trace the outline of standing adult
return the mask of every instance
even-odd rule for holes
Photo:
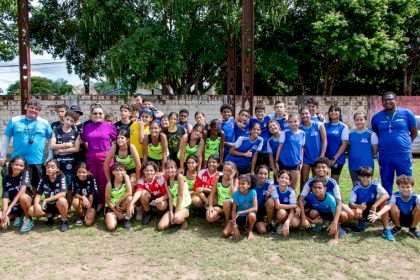
[[[117,133],[114,125],[104,120],[104,112],[102,106],[99,104],[95,104],[91,106],[91,115],[90,122],[87,122],[83,128],[82,136],[82,140],[86,143],[87,149],[86,162],[90,171],[97,181],[98,185],[98,210],[100,210],[104,207],[105,199],[105,191],[107,180],[104,171],[104,163],[108,152],[111,148],[111,143],[116,140]]]
[[[36,188],[42,176],[43,170],[43,164],[45,160],[45,148],[48,141],[48,144],[52,136],[52,129],[50,123],[45,119],[38,116],[41,110],[41,105],[40,100],[32,99],[27,101],[25,108],[26,114],[13,117],[8,123],[4,133],[0,156],[0,164],[2,167],[6,159],[7,152],[10,141],[13,137],[13,144],[11,158],[21,156],[27,161],[29,170],[31,177],[31,184],[33,189]],[[52,152],[49,148],[49,153],[48,158],[52,157]]]
[[[403,174],[410,176],[412,175],[411,148],[411,144],[417,136],[416,120],[413,112],[405,108],[397,108],[396,93],[389,91],[382,94],[382,103],[384,110],[378,112],[373,115],[371,122],[373,131],[378,135],[379,147],[379,152],[378,161],[380,169],[380,174],[383,187],[387,190],[388,194],[392,195],[395,171],[398,177]]]

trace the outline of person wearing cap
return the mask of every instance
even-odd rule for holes
[[[4,133],[0,154],[0,166],[3,166],[6,160],[7,152],[10,141],[13,137],[13,142],[11,158],[19,156],[23,157],[27,162],[29,167],[29,171],[31,175],[31,184],[34,191],[42,177],[43,169],[43,165],[45,161],[45,152],[46,144],[50,147],[49,143],[52,136],[52,129],[50,123],[45,119],[38,116],[41,110],[41,104],[39,100],[33,99],[27,101],[25,108],[27,114],[13,117],[8,123]],[[48,149],[48,158],[52,158],[53,154],[51,149]]]

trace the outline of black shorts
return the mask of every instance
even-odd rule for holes
[[[10,212],[10,214],[16,217],[18,217],[22,216],[23,212],[23,210],[20,204],[18,203],[16,203],[12,208]]]
[[[236,220],[236,224],[239,226],[242,226],[247,224],[247,219],[248,215],[243,215],[239,216]]]
[[[344,165],[345,164],[340,164],[336,163],[332,166],[331,167],[331,175],[335,175],[339,176],[341,173],[342,169]]]
[[[269,154],[267,153],[268,154],[262,153],[258,153],[256,164],[255,166],[258,167],[258,166],[263,164],[269,166]]]
[[[290,171],[299,171],[300,169],[300,164],[293,166],[286,165],[284,164],[280,161],[278,162],[279,166],[279,170],[283,170],[284,169]]]
[[[53,203],[49,203],[45,204],[45,208],[43,209],[45,213],[54,215],[59,213],[58,209],[55,202]]]
[[[266,210],[265,205],[263,208],[262,206],[262,210],[259,206],[256,217],[256,223],[263,222],[264,222],[264,218],[266,215]]]
[[[237,168],[238,172],[239,175],[246,174],[248,174],[250,171],[250,167],[248,166],[249,167],[241,168]]]
[[[31,184],[33,188],[36,188],[38,185],[44,173],[44,169],[42,164],[29,164],[28,167],[29,173],[31,180]]]
[[[410,228],[413,221],[413,217],[412,213],[406,214],[405,215],[400,212],[399,219],[401,227],[406,227]]]
[[[373,203],[365,205],[367,206],[365,210],[363,211],[362,215],[363,219],[367,219],[367,218],[370,213],[370,211],[373,205]]]
[[[325,220],[329,221],[333,221],[334,218],[333,213],[329,212],[326,212],[326,213],[318,211],[319,212],[322,219]]]

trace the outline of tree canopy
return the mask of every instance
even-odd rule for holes
[[[39,77],[35,76],[31,78],[31,87],[33,95],[64,95],[72,92],[72,86],[68,84],[68,82],[62,79],[60,79],[53,81],[44,77]],[[10,85],[7,90],[8,95],[20,95],[20,85],[19,81],[17,81]]]

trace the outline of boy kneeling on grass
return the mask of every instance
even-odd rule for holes
[[[357,171],[358,181],[351,191],[349,202],[349,206],[353,209],[355,219],[358,219],[358,224],[354,231],[361,232],[365,230],[366,226],[366,220],[370,212],[376,212],[376,210],[384,207],[389,197],[389,195],[379,182],[372,181],[373,169],[367,166],[362,166]],[[389,241],[395,241],[390,229],[388,227],[388,222],[389,218],[387,214],[382,216],[383,230],[383,237]],[[380,195],[379,199],[377,199],[377,195]]]
[[[317,225],[313,228],[315,232],[319,232],[321,230],[324,220],[330,221],[327,231],[328,231],[329,235],[333,237],[328,243],[329,246],[335,246],[338,244],[339,230],[338,231],[339,225],[340,211],[337,207],[336,201],[332,195],[326,191],[326,182],[321,178],[315,178],[311,187],[311,191],[305,199],[306,205],[309,209],[307,217],[304,210],[301,214],[302,218],[302,226],[305,228],[310,228],[312,224]]]
[[[400,175],[396,181],[399,190],[392,195],[387,205],[386,205],[378,212],[372,211],[368,218],[373,223],[383,215],[386,216],[389,210],[390,212],[391,219],[395,225],[391,230],[391,234],[394,235],[401,231],[402,227],[408,227],[409,231],[408,233],[417,239],[420,238],[420,231],[416,229],[420,219],[420,200],[417,194],[413,190],[415,183],[413,177],[405,175]]]

